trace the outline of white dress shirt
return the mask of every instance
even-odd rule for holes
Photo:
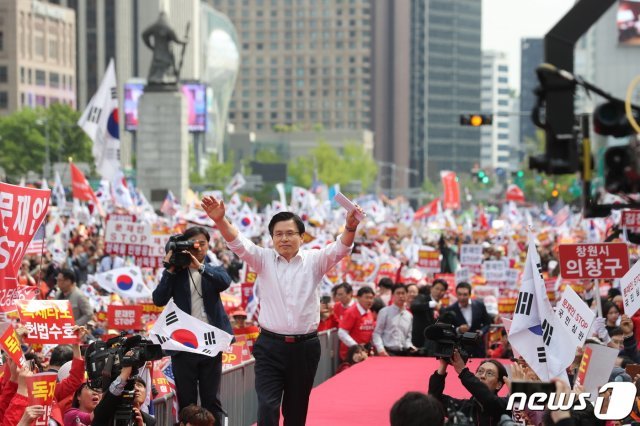
[[[255,284],[260,289],[259,298],[260,308],[259,321],[260,325],[270,331],[281,334],[305,334],[317,331],[320,319],[320,286],[322,277],[346,255],[351,251],[351,247],[344,245],[339,237],[336,241],[319,250],[301,250],[288,262],[273,249],[259,247],[239,233],[237,238],[228,244],[230,249],[251,267],[258,275]]]
[[[472,308],[471,303],[467,303],[469,304],[464,308],[460,306],[459,307],[462,314],[466,322],[469,326],[471,326],[472,320]]]
[[[374,344],[378,352],[383,351],[386,347],[393,350],[401,351],[412,347],[412,314],[405,309],[400,309],[395,304],[381,309],[378,314],[376,325],[372,338]]]

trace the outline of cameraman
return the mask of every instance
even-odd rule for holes
[[[191,264],[182,268],[170,263],[173,253],[169,251],[165,259],[165,270],[157,287],[152,294],[154,305],[165,306],[171,298],[182,311],[206,323],[214,326],[232,335],[233,331],[219,294],[229,288],[232,279],[223,267],[204,263],[209,245],[210,237],[208,232],[204,227],[195,226],[186,230],[180,241],[196,241],[196,245],[184,253],[191,257]],[[220,424],[223,411],[219,397],[222,369],[222,353],[212,358],[204,355],[187,352],[178,352],[172,357],[172,366],[175,378],[179,407],[183,409],[191,404],[198,404],[199,393],[201,405],[212,413],[216,420],[216,424]]]
[[[113,422],[113,417],[122,400],[121,396],[134,368],[130,366],[128,367],[123,367],[120,374],[110,385],[108,391],[104,393],[101,400],[94,410],[94,418],[91,426],[110,426]],[[132,404],[133,417],[135,426],[151,426],[156,424],[154,417],[144,412],[140,409],[146,398],[146,383],[140,377],[135,377],[134,388],[134,394]],[[130,351],[127,355],[131,355]]]
[[[451,359],[451,364],[454,368],[463,385],[472,395],[471,399],[459,400],[443,394],[448,363],[445,359],[440,359],[440,367],[434,372],[429,381],[429,394],[434,396],[441,401],[447,412],[460,412],[470,420],[472,424],[479,426],[497,426],[501,416],[507,412],[507,398],[499,397],[498,393],[504,384],[507,373],[505,367],[496,360],[485,360],[479,366],[475,374],[470,372],[459,352],[456,348]]]

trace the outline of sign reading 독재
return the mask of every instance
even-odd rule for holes
[[[49,425],[49,418],[51,414],[55,390],[57,382],[57,373],[53,372],[45,372],[26,377],[27,390],[29,402],[29,406],[38,405],[43,406],[44,410],[44,414],[35,420],[32,424],[36,426],[45,426]]]
[[[19,301],[17,304],[20,321],[29,331],[23,340],[27,343],[48,344],[73,344],[78,343],[78,337],[73,330],[75,321],[69,300],[31,300],[29,301]]]
[[[606,279],[621,278],[629,269],[629,259],[628,248],[625,243],[594,243],[592,244],[563,244],[559,245],[559,254],[561,274],[564,279]]]

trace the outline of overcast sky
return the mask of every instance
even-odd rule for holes
[[[510,86],[519,92],[520,80],[520,39],[528,37],[543,37],[574,4],[574,0],[483,0],[482,19],[482,49],[506,52],[509,58],[510,70]]]

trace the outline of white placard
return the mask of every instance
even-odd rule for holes
[[[566,286],[564,291],[560,300],[556,305],[556,314],[559,318],[559,322],[567,331],[576,345],[582,346],[589,335],[589,332],[595,318],[595,314],[575,292],[570,286]]]
[[[586,345],[576,380],[576,384],[582,384],[584,391],[590,393],[591,397],[589,398],[593,403],[598,395],[598,388],[608,381],[620,350],[603,345],[591,343]]]
[[[460,251],[460,263],[463,265],[478,265],[482,263],[483,257],[483,252],[482,245],[476,244],[462,244]]]
[[[624,302],[624,311],[627,316],[632,317],[640,308],[640,262],[636,262],[620,280],[620,287],[622,291]]]
[[[455,275],[456,279],[456,282],[469,282],[471,277],[469,269],[465,267],[461,267],[456,271]]]
[[[484,275],[487,282],[501,282],[505,281],[506,277],[506,272],[507,266],[505,262],[501,260],[495,261],[486,261],[483,263]]]

